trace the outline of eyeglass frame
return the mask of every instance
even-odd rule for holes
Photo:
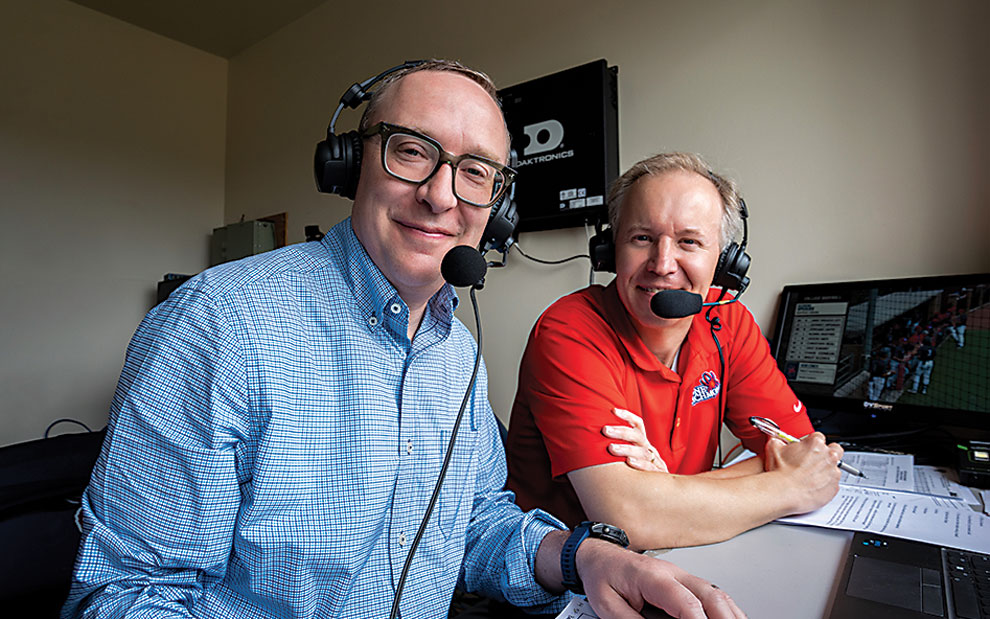
[[[478,204],[462,198],[456,190],[456,174],[451,175],[451,189],[454,196],[465,203],[478,208],[489,208],[502,199],[516,178],[517,171],[510,167],[481,156],[469,153],[456,156],[444,150],[441,144],[437,140],[409,128],[382,121],[367,128],[362,134],[362,138],[368,139],[376,135],[381,138],[380,153],[382,168],[392,177],[402,181],[418,185],[422,185],[429,181],[440,169],[443,164],[450,164],[455,173],[461,161],[468,159],[479,161],[494,168],[498,172],[503,174],[505,181],[496,194],[487,204]],[[438,160],[433,170],[422,181],[413,181],[398,175],[390,170],[386,162],[386,145],[390,137],[398,132],[420,139],[434,147],[438,152]]]

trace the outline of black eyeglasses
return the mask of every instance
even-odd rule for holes
[[[419,184],[427,182],[445,163],[449,163],[453,171],[452,180],[453,193],[459,200],[481,208],[489,207],[501,199],[515,178],[515,170],[483,157],[471,154],[454,156],[446,152],[436,140],[407,128],[380,121],[365,131],[363,137],[381,136],[381,155],[383,167],[388,174],[403,181]]]

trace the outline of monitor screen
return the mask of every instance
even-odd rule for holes
[[[990,429],[990,274],[982,274],[794,285],[784,287],[772,339],[772,353],[793,390],[805,403],[817,427],[827,418],[841,419],[840,427],[832,423],[831,432],[892,431],[922,425],[947,425],[976,430]]]

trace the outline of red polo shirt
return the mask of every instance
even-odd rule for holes
[[[509,484],[523,509],[543,507],[572,527],[586,517],[565,474],[574,470],[604,463],[625,461],[607,452],[611,440],[601,434],[602,426],[623,423],[610,410],[621,407],[642,416],[648,437],[672,473],[693,474],[711,469],[718,435],[719,391],[727,387],[725,425],[751,450],[762,454],[766,437],[748,423],[749,415],[772,417],[786,432],[800,437],[813,431],[805,408],[790,389],[771,356],[768,344],[749,312],[740,302],[718,307],[712,313],[722,323],[717,335],[725,357],[726,377],[721,377],[718,353],[704,312],[695,317],[680,351],[677,373],[659,362],[638,336],[613,284],[607,287],[593,286],[560,299],[546,310],[534,327],[521,363],[518,390],[511,414],[507,449]],[[717,297],[718,289],[709,292],[709,301]]]

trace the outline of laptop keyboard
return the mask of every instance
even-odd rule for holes
[[[990,555],[951,549],[942,549],[942,555],[944,570],[951,588],[950,596],[956,617],[963,619],[990,619]]]

